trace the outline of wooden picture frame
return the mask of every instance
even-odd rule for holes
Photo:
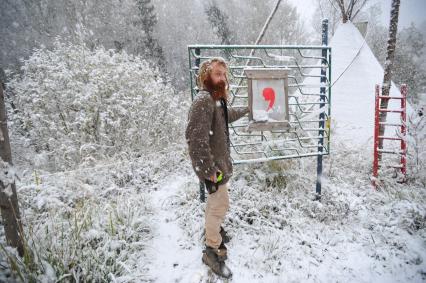
[[[288,76],[289,68],[261,68],[245,67],[244,72],[248,80],[248,103],[250,110],[248,131],[264,131],[283,130],[287,130],[290,128],[289,119],[288,92]],[[275,86],[274,90],[280,93],[281,89],[284,97],[279,100],[283,103],[278,105],[278,109],[280,110],[284,109],[285,110],[275,113],[272,111],[269,112],[265,111],[267,118],[272,112],[275,116],[279,116],[278,119],[268,119],[264,121],[256,120],[253,114],[259,110],[253,109],[254,101],[253,88],[263,84],[266,85],[270,84]],[[275,91],[273,95],[275,100]]]

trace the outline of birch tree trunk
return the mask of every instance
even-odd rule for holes
[[[390,23],[388,40],[387,45],[387,54],[385,63],[383,83],[382,86],[382,96],[389,96],[391,86],[392,72],[393,65],[395,54],[396,45],[396,41],[398,22],[400,0],[393,0],[392,3]],[[387,109],[389,100],[387,99],[381,99],[380,106],[381,109]],[[386,122],[387,112],[380,112],[379,122]],[[379,125],[379,137],[384,135],[385,128],[383,125]],[[383,149],[383,139],[379,139],[379,149]],[[379,152],[379,158],[381,156]]]

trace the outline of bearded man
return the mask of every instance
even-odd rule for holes
[[[230,155],[230,144],[228,123],[234,122],[249,112],[249,108],[236,109],[227,106],[228,99],[229,83],[227,75],[228,69],[226,62],[221,58],[213,58],[202,63],[199,70],[198,85],[200,90],[193,102],[189,112],[186,136],[193,168],[200,181],[205,182],[208,194],[205,212],[205,250],[203,250],[202,261],[206,264],[217,274],[226,278],[232,277],[232,273],[226,265],[227,251],[225,243],[229,241],[225,231],[221,225],[229,208],[229,181],[233,172],[232,161]]]

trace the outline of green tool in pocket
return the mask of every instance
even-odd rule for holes
[[[218,189],[220,184],[223,179],[223,173],[219,171],[217,173],[216,171],[217,181],[216,183],[215,183],[209,180],[205,179],[205,185],[207,190],[209,194],[215,193]]]

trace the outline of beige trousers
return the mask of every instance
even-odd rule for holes
[[[205,235],[206,240],[205,244],[210,247],[217,249],[220,245],[222,240],[220,233],[220,227],[224,220],[226,214],[229,208],[229,196],[228,192],[229,186],[229,182],[219,186],[218,191],[212,194],[208,194],[207,199],[207,203],[205,213]]]

